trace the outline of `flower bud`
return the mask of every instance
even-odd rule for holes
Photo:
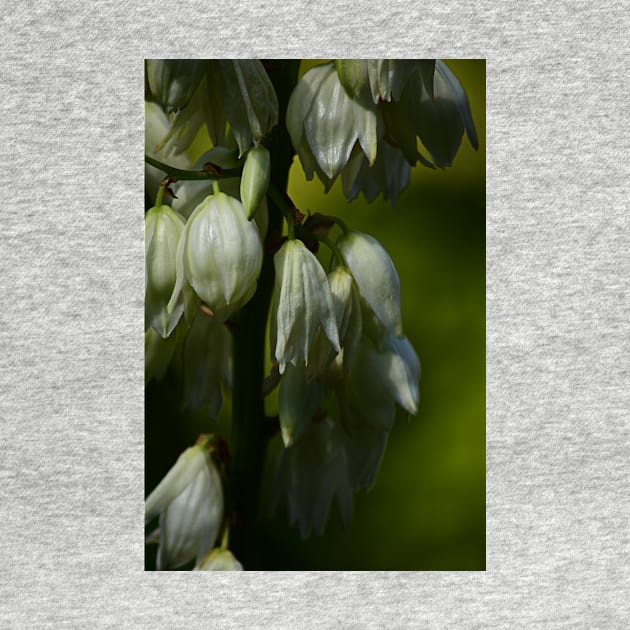
[[[214,547],[222,522],[224,501],[220,475],[204,445],[199,444],[184,451],[172,468],[145,501],[145,523],[149,522],[159,514],[159,547],[157,557],[157,569],[162,570],[176,568],[195,558],[197,563]]]
[[[242,565],[229,550],[225,549],[216,548],[209,553],[193,570],[198,571],[243,571],[243,566]]]
[[[172,294],[176,281],[176,255],[178,243],[185,226],[184,219],[168,206],[164,205],[152,208],[145,214],[145,268],[146,272],[145,287],[145,323],[165,338],[169,336],[177,324],[184,310],[184,303],[181,295],[173,309],[167,311],[167,305]]]
[[[200,60],[170,59],[147,59],[146,65],[147,80],[151,94],[167,113],[181,110],[187,105],[198,86],[205,70],[205,62]]]
[[[382,245],[372,236],[356,231],[351,231],[340,238],[337,244],[358,286],[361,296],[389,332],[396,335],[402,335],[402,322],[400,302],[400,286],[398,274],[391,258]]]
[[[262,144],[249,149],[243,168],[240,184],[240,196],[248,219],[252,218],[266,195],[270,179],[270,156],[268,151]]]
[[[224,321],[247,302],[254,294],[262,263],[262,245],[257,227],[248,221],[241,202],[222,193],[207,197],[194,211],[187,222],[178,245],[177,258],[177,282],[169,303],[169,309],[175,308],[179,293],[188,283],[214,314],[218,321]]]
[[[339,339],[333,302],[326,274],[316,257],[308,250],[302,241],[289,238],[273,257],[276,275],[270,327],[271,347],[275,359],[279,364],[280,373],[284,373],[287,362],[296,365],[301,361],[308,365],[310,347],[318,328],[322,327],[328,340],[337,353],[340,349]]]

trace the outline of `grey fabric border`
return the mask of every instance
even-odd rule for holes
[[[629,538],[628,460],[630,454],[628,188],[628,90],[630,13],[624,3],[534,2],[521,12],[511,4],[294,2],[290,6],[269,2],[185,4],[168,0],[159,4],[43,1],[3,8],[0,166],[3,174],[0,391],[1,447],[0,626],[9,628],[162,627],[294,628],[541,627],[625,628],[628,624]],[[142,59],[146,57],[272,56],[422,56],[487,58],[488,111],[487,340],[487,571],[483,573],[428,573],[153,574],[142,571],[143,454],[142,241],[143,165]]]

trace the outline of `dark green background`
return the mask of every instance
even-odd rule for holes
[[[484,60],[447,61],[468,93],[480,143],[479,151],[473,151],[465,138],[452,168],[441,171],[418,166],[412,172],[412,183],[401,195],[395,208],[377,201],[367,205],[362,197],[348,204],[343,197],[338,183],[327,196],[320,181],[306,182],[297,158],[291,171],[289,192],[298,209],[338,214],[352,227],[371,233],[387,248],[400,274],[404,331],[414,346],[421,361],[420,403],[417,417],[397,419],[374,487],[369,492],[355,495],[353,523],[349,531],[344,531],[334,505],[324,536],[301,540],[296,529],[288,527],[284,512],[264,520],[259,549],[264,568],[294,570],[485,570],[485,171],[485,64]],[[172,371],[167,382],[147,387],[146,442],[146,487],[148,492],[174,462],[179,453],[194,442],[198,432],[215,432],[217,426],[205,419],[205,413],[182,414],[178,404],[179,383],[176,371]],[[229,435],[229,402],[224,406],[218,432]],[[147,568],[153,568],[154,549],[147,548]],[[273,454],[280,446],[277,437],[269,452]],[[263,487],[269,490],[271,465]]]

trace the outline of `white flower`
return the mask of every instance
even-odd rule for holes
[[[236,559],[232,552],[226,549],[217,548],[211,551],[193,570],[200,571],[242,571],[244,566]]]
[[[190,285],[199,297],[211,309],[218,321],[224,321],[233,313],[242,307],[254,294],[262,263],[262,245],[257,226],[248,221],[241,203],[223,192],[207,197],[194,211],[187,222],[179,242],[177,256],[177,281],[168,309],[174,309],[180,292],[186,284]]]
[[[393,426],[395,414],[395,402],[413,416],[417,413],[419,398],[419,388],[420,366],[416,353],[406,337],[399,338],[393,335],[386,335],[377,347],[367,335],[363,335],[354,360],[346,377],[338,386],[337,393],[343,417],[349,417],[356,421],[364,422],[382,430],[389,431]]]
[[[378,141],[384,132],[381,117],[370,97],[356,100],[349,96],[339,79],[333,62],[314,67],[301,78],[294,90],[288,103],[286,124],[294,147],[300,158],[306,177],[311,180],[315,171],[328,188],[345,167],[356,144],[360,147],[371,165],[376,158]]]
[[[299,525],[301,536],[306,539],[313,528],[318,534],[322,534],[328,515],[331,501],[336,497],[345,528],[349,525],[352,509],[352,486],[349,474],[343,429],[328,417],[321,421],[310,423],[302,439],[293,446],[285,449],[281,453],[275,478],[273,503],[276,508],[281,499],[285,499],[290,522]]]
[[[184,405],[192,409],[196,409],[203,405],[209,405],[210,416],[216,420],[222,404],[222,382],[231,385],[232,379],[232,335],[224,324],[198,310],[184,341],[182,358],[184,383],[183,401]]]
[[[145,523],[149,523],[155,516],[159,515],[159,547],[157,557],[157,569],[162,570],[176,568],[195,558],[197,563],[214,547],[222,522],[224,502],[220,475],[204,446],[199,444],[184,451],[172,468],[145,501]]]
[[[396,335],[402,335],[402,320],[400,302],[400,284],[398,275],[392,259],[382,245],[372,236],[356,231],[351,231],[340,238],[337,244],[359,288],[361,296],[376,315],[387,331]]]
[[[185,222],[182,217],[168,206],[164,205],[151,208],[145,215],[145,269],[146,273],[145,288],[145,318],[147,326],[150,326],[164,338],[169,336],[177,324],[184,310],[184,302],[181,295],[171,312],[167,311],[167,305],[172,294],[176,281],[176,255],[179,239],[184,229]]]
[[[303,242],[293,239],[288,239],[274,256],[274,263],[276,276],[270,326],[271,350],[282,374],[287,363],[295,365],[302,362],[308,365],[310,347],[318,328],[322,327],[328,340],[336,352],[340,351],[339,338],[333,301],[326,274],[317,259],[306,247]]]

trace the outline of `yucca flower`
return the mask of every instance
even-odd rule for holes
[[[178,243],[185,226],[184,218],[165,204],[151,209],[145,214],[145,315],[146,327],[150,326],[164,338],[169,336],[177,324],[184,310],[184,301],[182,295],[171,310],[166,309],[176,283],[176,255]]]
[[[279,363],[280,374],[284,373],[287,364],[309,364],[309,349],[320,326],[336,353],[340,350],[339,338],[333,301],[326,274],[318,260],[306,247],[302,241],[290,238],[283,244],[274,257],[274,263],[276,276],[271,312],[270,334],[272,358]]]
[[[148,537],[151,539],[157,539],[159,543],[157,558],[157,570],[174,569],[194,559],[199,563],[214,546],[222,523],[224,505],[222,484],[220,475],[207,450],[207,446],[201,443],[187,449],[180,456],[175,464],[145,501],[145,523],[147,524],[159,514],[159,529]]]
[[[207,197],[194,211],[187,222],[179,242],[177,254],[177,282],[168,306],[171,311],[175,308],[181,292],[188,284],[221,323],[244,305],[254,295],[262,263],[262,243],[257,227],[247,220],[242,204],[236,199],[223,193],[218,193]]]

